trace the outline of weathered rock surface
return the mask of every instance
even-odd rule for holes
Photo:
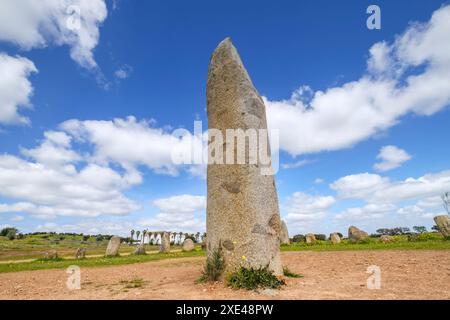
[[[439,216],[436,216],[434,219],[435,222],[439,229],[439,230],[444,237],[450,237],[450,216],[448,215],[443,215]]]
[[[330,240],[332,244],[339,244],[341,241],[341,239],[338,233],[334,233],[330,234]]]
[[[367,232],[361,230],[354,226],[350,226],[348,232],[348,237],[350,241],[355,242],[362,241],[369,238],[369,236]]]
[[[287,226],[285,222],[286,221],[282,221],[281,231],[280,236],[280,243],[283,244],[290,244],[290,242],[288,230]]]
[[[145,245],[143,244],[139,244],[136,248],[134,252],[135,255],[144,255],[146,254]]]
[[[193,251],[195,248],[194,241],[193,243],[192,239],[186,239],[183,243],[182,247],[182,251],[189,252],[189,251]]]
[[[75,255],[75,259],[84,259],[86,256],[86,249],[84,248],[78,248],[76,251]]]
[[[207,108],[209,129],[221,130],[223,141],[210,137],[207,182],[208,195],[207,202],[207,226],[208,256],[211,257],[213,252],[221,246],[225,262],[225,274],[241,266],[248,267],[268,267],[277,275],[283,274],[279,251],[281,224],[277,194],[273,175],[262,175],[263,168],[271,168],[271,163],[263,159],[258,154],[256,163],[252,163],[250,155],[254,149],[247,144],[243,163],[225,164],[226,150],[236,157],[237,142],[232,145],[226,143],[226,129],[267,129],[266,110],[262,99],[254,87],[237,51],[229,39],[224,39],[215,50],[210,61],[207,86]],[[270,159],[270,148],[267,144],[266,157]]]
[[[121,242],[121,238],[116,236],[113,236],[109,241],[106,251],[105,256],[110,257],[114,257],[119,255],[119,251]]]
[[[59,256],[56,250],[51,250],[47,252],[44,255],[44,259],[49,260],[58,259]]]
[[[317,239],[316,241],[316,238],[314,234],[309,234],[305,235],[305,242],[308,244],[312,244],[316,243]]]
[[[169,253],[170,251],[170,237],[168,233],[166,232],[164,232],[161,237],[161,242],[159,252],[162,253]]]
[[[392,236],[386,235],[382,235],[379,240],[380,242],[385,243],[390,243],[394,241],[394,238]]]

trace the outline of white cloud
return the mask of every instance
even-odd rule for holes
[[[19,109],[31,107],[30,98],[33,93],[33,88],[28,78],[31,73],[37,72],[35,65],[29,60],[19,56],[13,57],[0,52],[0,124],[29,124],[29,119],[19,114]]]
[[[116,70],[114,74],[117,79],[122,80],[128,78],[133,70],[131,66],[125,65],[123,66],[117,70]]]
[[[195,196],[186,194],[184,195],[174,196],[167,198],[158,199],[153,201],[152,204],[156,207],[162,212],[167,213],[191,213],[202,210],[206,208],[206,200],[205,196]]]
[[[395,146],[389,145],[391,146],[385,146],[381,149],[379,154],[376,158],[382,160],[374,165],[374,169],[381,172],[388,171],[400,167],[402,164],[411,159],[411,157],[406,151]]]
[[[310,195],[302,192],[296,192],[288,199],[286,207],[284,210],[287,214],[284,218],[288,225],[290,230],[310,232],[312,227],[319,222],[326,216],[327,212],[335,202],[335,198],[331,196]]]
[[[267,108],[269,128],[280,130],[280,148],[294,155],[347,148],[397,124],[403,116],[412,113],[419,115],[432,115],[450,104],[450,91],[447,86],[450,81],[450,41],[448,37],[450,30],[450,5],[435,11],[429,22],[421,24],[416,23],[411,26],[391,44],[384,42],[375,44],[370,50],[370,57],[368,61],[368,71],[359,80],[347,83],[339,87],[335,87],[313,93],[312,98],[310,88],[303,86],[287,100],[273,101],[264,98]]]
[[[109,235],[114,235],[126,237],[130,235],[130,231],[132,230],[134,225],[129,221],[116,221],[97,219],[88,219],[86,220],[82,220],[75,223],[67,224],[59,224],[52,222],[45,223],[37,226],[33,231],[39,232],[80,233],[92,235],[100,234]]]
[[[349,208],[340,213],[335,215],[335,219],[341,220],[345,219],[349,221],[361,220],[376,219],[385,218],[386,215],[393,212],[396,208],[396,206],[389,204],[368,204],[362,207],[357,207]]]
[[[361,199],[371,203],[394,203],[411,200],[420,200],[424,198],[436,197],[450,189],[450,171],[441,171],[443,172],[427,174],[418,178],[408,178],[402,181],[393,181],[389,178],[367,173],[351,175],[341,178],[330,185],[331,188],[337,192],[340,198],[355,199]]]
[[[180,150],[190,156],[191,149],[190,141],[197,143],[201,146],[203,143],[189,134],[183,137],[176,137],[162,129],[152,127],[153,122],[144,120],[138,121],[133,117],[129,117],[125,119],[115,119],[111,121],[102,121],[90,120],[86,121],[72,120],[67,121],[60,125],[61,129],[69,134],[79,141],[84,142],[88,142],[94,146],[93,159],[100,163],[105,163],[110,162],[117,163],[127,170],[142,165],[147,167],[158,173],[173,175],[177,175],[181,166],[174,163],[172,157],[173,150]]]
[[[19,222],[24,220],[24,217],[19,215],[15,215],[17,216],[12,217],[10,220],[14,222]]]
[[[58,45],[69,45],[71,58],[81,66],[88,69],[98,69],[97,64],[93,56],[93,51],[99,40],[99,28],[101,24],[107,17],[107,8],[104,0],[42,0],[38,1],[32,0],[1,0],[0,5],[0,40],[11,42],[17,45],[22,49],[27,50],[34,48],[41,48],[51,44]]]
[[[140,220],[138,224],[151,230],[180,231],[199,232],[205,230],[205,220],[206,198],[205,196],[197,196],[185,194],[186,195],[178,195],[167,198],[157,199],[151,203],[161,211],[153,218]]]
[[[77,153],[70,149],[70,137],[62,132],[47,132],[40,146],[34,149],[23,149],[22,153],[34,161],[28,161],[12,155],[0,155],[0,196],[17,201],[11,204],[0,204],[0,212],[25,212],[41,218],[53,218],[57,216],[75,216],[94,217],[102,215],[124,215],[136,210],[140,207],[131,200],[124,196],[122,192],[141,181],[140,173],[130,170],[122,174],[113,170],[107,165],[101,165],[84,161]],[[75,167],[77,161],[81,162]]]
[[[314,162],[314,160],[304,159],[291,163],[286,163],[282,164],[282,168],[285,169],[292,169],[299,168],[305,166]]]

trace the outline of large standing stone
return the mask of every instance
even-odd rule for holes
[[[161,242],[159,252],[162,253],[169,253],[170,251],[170,238],[169,233],[165,232],[164,232],[161,237]]]
[[[312,244],[316,243],[317,239],[316,241],[316,238],[314,234],[307,234],[305,237],[305,242],[308,244]]]
[[[348,232],[348,237],[350,241],[355,242],[362,241],[369,238],[369,236],[367,232],[361,230],[354,226],[350,226]]]
[[[334,233],[330,234],[330,240],[332,244],[339,244],[341,241],[341,239],[338,233]]]
[[[106,251],[105,256],[110,257],[114,257],[119,255],[119,250],[121,242],[121,238],[116,236],[113,236],[109,241]]]
[[[290,244],[290,242],[288,230],[287,226],[285,222],[286,221],[282,221],[280,237],[280,243],[283,244]]]
[[[435,222],[438,227],[439,231],[441,232],[444,237],[450,237],[450,216],[448,215],[442,215],[440,216],[436,216],[434,219]]]
[[[75,259],[84,259],[86,255],[86,249],[84,248],[78,248],[76,251],[75,255]]]
[[[221,246],[225,262],[225,274],[241,266],[248,267],[268,267],[277,275],[283,274],[279,251],[281,224],[277,194],[273,175],[267,175],[267,169],[271,168],[271,162],[264,160],[259,153],[255,164],[250,156],[255,148],[245,143],[244,161],[237,163],[236,158],[238,143],[226,143],[226,129],[239,129],[248,133],[247,129],[267,129],[266,110],[262,99],[254,87],[237,51],[228,37],[219,44],[212,56],[209,68],[207,87],[207,108],[210,133],[207,181],[208,196],[207,203],[207,217],[208,257]],[[227,150],[235,160],[234,164],[225,164]],[[211,129],[215,129],[222,133],[220,142],[216,136],[212,137]],[[270,147],[267,143],[266,158],[270,159]],[[221,163],[211,163],[218,159]]]
[[[44,259],[47,260],[54,260],[59,258],[59,256],[56,250],[51,250],[47,252],[44,255]]]
[[[193,243],[192,239],[186,239],[183,243],[182,247],[182,251],[189,252],[189,251],[193,251],[195,248],[194,241]]]

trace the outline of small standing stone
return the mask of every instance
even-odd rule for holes
[[[350,241],[355,242],[361,241],[365,240],[369,238],[369,236],[367,232],[361,230],[354,226],[350,226],[348,232],[348,237]]]
[[[287,226],[285,222],[286,221],[282,221],[281,231],[280,236],[280,243],[283,244],[290,244],[290,242],[288,230]]]
[[[305,240],[307,244],[312,244],[316,243],[317,240],[316,239],[315,235],[310,233],[311,234],[307,234],[305,237]]]
[[[51,250],[49,251],[44,254],[44,259],[49,260],[58,259],[58,254],[56,250]]]
[[[139,244],[136,248],[134,252],[135,255],[145,255],[146,253],[144,244]]]
[[[106,251],[105,256],[110,257],[115,257],[119,255],[119,250],[121,242],[121,238],[116,236],[113,236],[109,241]]]
[[[450,237],[450,216],[448,215],[443,215],[439,216],[436,216],[434,219],[435,222],[438,227],[439,230],[444,237]]]
[[[170,251],[170,238],[168,233],[166,232],[164,232],[161,238],[161,243],[159,252],[162,253],[169,253]]]
[[[193,251],[195,248],[194,241],[193,243],[192,239],[186,239],[183,243],[182,247],[182,251],[186,252]]]
[[[332,244],[339,244],[341,241],[341,239],[338,233],[334,233],[330,234],[330,240]]]
[[[78,248],[76,251],[75,255],[75,259],[84,259],[86,256],[86,249],[84,248]]]
[[[388,235],[382,235],[379,240],[380,242],[385,243],[385,244],[390,243],[394,241],[393,237]]]

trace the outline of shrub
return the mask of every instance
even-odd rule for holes
[[[325,234],[316,234],[314,235],[316,239],[317,240],[325,241],[327,237],[326,236]]]
[[[440,234],[432,233],[421,233],[417,234],[413,234],[408,236],[408,241],[415,242],[425,241],[434,240],[438,240],[442,239],[442,236]]]
[[[15,234],[19,231],[15,228],[7,227],[8,228],[3,228],[0,232],[0,236],[4,236],[8,237],[8,234],[13,233]]]
[[[246,268],[242,267],[237,271],[227,276],[227,282],[232,288],[237,289],[241,289],[254,290],[260,288],[265,288],[276,289],[280,287],[286,283],[282,280],[278,279],[267,266],[263,268],[261,267],[257,269],[253,268]]]
[[[7,232],[6,237],[10,240],[14,240],[16,237],[16,230],[13,228],[12,228]]]
[[[217,281],[221,276],[224,270],[225,266],[224,257],[223,259],[221,248],[214,250],[211,257],[208,257],[202,273],[202,275],[198,281],[198,282]]]
[[[299,274],[297,274],[289,270],[288,267],[283,267],[283,275],[287,277],[294,278],[302,278],[303,276]]]
[[[301,234],[297,235],[296,235],[292,238],[292,242],[296,243],[305,242],[305,236]]]

